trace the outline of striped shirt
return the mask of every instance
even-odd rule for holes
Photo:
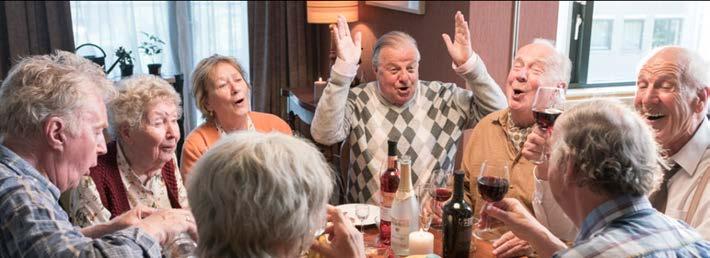
[[[583,222],[573,247],[556,253],[553,257],[710,257],[710,244],[701,237],[698,233],[683,222],[666,216],[652,208],[646,196],[640,197],[623,196],[604,203],[592,211]]]
[[[0,257],[160,257],[160,244],[142,230],[137,228],[129,228],[95,239],[88,238],[82,235],[79,228],[73,227],[64,211],[59,204],[60,190],[48,180],[37,170],[11,150],[0,144]]]

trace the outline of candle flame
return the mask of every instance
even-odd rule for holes
[[[318,81],[321,82],[322,82],[322,77],[319,77]]]

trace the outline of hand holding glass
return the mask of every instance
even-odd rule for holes
[[[533,115],[536,123],[545,133],[547,135],[551,130],[558,116],[563,112],[564,102],[565,102],[564,89],[556,87],[541,87],[537,89],[537,91],[532,106]],[[539,165],[546,160],[545,145],[542,145],[541,154],[539,159],[532,162]]]
[[[503,161],[492,161],[494,162],[484,161],[480,169],[480,173],[477,179],[477,188],[483,200],[487,201],[481,209],[486,209],[489,202],[496,202],[503,199],[509,188],[509,174],[507,162]],[[486,224],[486,227],[482,229],[474,228],[474,236],[479,239],[484,240],[492,240],[497,237],[492,231],[489,224]]]

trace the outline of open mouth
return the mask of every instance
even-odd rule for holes
[[[235,104],[240,105],[245,101],[245,98],[242,98],[238,100],[235,102]]]
[[[408,91],[409,89],[409,87],[405,86],[401,87],[398,87],[397,89],[400,93],[404,93]]]
[[[646,119],[650,121],[653,121],[661,119],[665,117],[665,115],[659,114],[648,114],[650,115],[646,115]]]
[[[525,91],[518,89],[513,89],[513,96],[516,97],[516,98],[525,93]]]

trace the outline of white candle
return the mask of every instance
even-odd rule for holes
[[[314,99],[316,103],[317,103],[320,98],[327,83],[325,80],[324,82],[320,76],[317,82],[316,80],[314,83]]]
[[[431,233],[420,230],[421,231],[416,231],[409,234],[409,255],[424,255],[433,253],[434,237]]]

